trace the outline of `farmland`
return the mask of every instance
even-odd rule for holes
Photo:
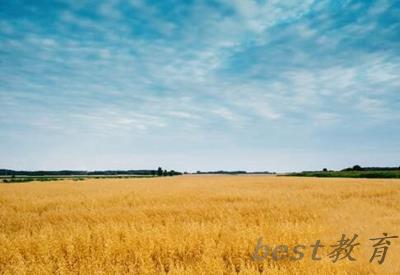
[[[97,179],[89,178],[83,181],[74,181],[68,178],[61,181],[0,184],[0,274],[7,274],[162,274],[337,274],[400,274],[400,239],[393,239],[384,263],[369,262],[373,249],[370,239],[381,236],[383,232],[394,235],[400,235],[400,179],[360,179],[259,176],[190,176],[149,178]],[[303,260],[292,261],[287,258],[276,261],[269,255],[263,260],[257,262],[252,259],[257,242],[260,238],[272,248],[284,244],[292,248],[300,243],[306,246]],[[357,233],[359,244],[352,253],[356,261],[344,259],[334,263],[328,255],[343,233],[350,238]],[[322,260],[313,260],[311,246],[316,240],[320,240],[324,246],[318,253]]]

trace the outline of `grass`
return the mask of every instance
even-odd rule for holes
[[[368,263],[372,250],[369,238],[380,236],[383,232],[400,235],[400,180],[307,178],[262,176],[185,176],[179,177],[136,179],[90,179],[75,182],[71,180],[0,185],[0,274],[187,274],[261,274],[316,274],[400,274],[400,243],[399,239],[392,241],[385,264]],[[292,247],[297,244],[307,244],[304,260],[299,261],[282,260],[275,262],[269,257],[258,264],[250,258],[260,237],[272,247],[282,244]],[[352,253],[358,261],[352,262],[344,260],[333,264],[327,255],[330,251],[329,246],[337,242],[342,234],[359,234],[360,246]],[[321,250],[322,261],[312,261],[310,245],[318,239],[327,247]]]
[[[287,176],[306,177],[324,177],[357,178],[400,178],[400,170],[395,170],[391,171],[329,171],[325,172],[319,171],[305,171],[307,172],[294,173],[286,175]]]

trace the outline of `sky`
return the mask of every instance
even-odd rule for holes
[[[370,166],[400,166],[400,2],[393,0],[361,1],[339,0],[264,1],[248,0],[181,1],[173,0],[154,1],[136,0],[79,1],[75,0],[42,1],[0,0],[0,168],[34,170],[76,169],[83,170],[108,169],[153,169],[159,166],[180,171],[214,170],[289,171],[339,169],[355,165]]]

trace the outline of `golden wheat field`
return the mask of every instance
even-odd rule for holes
[[[40,182],[0,185],[0,274],[220,274],[400,274],[400,239],[393,239],[384,263],[369,262],[373,249],[370,238],[379,237],[384,232],[400,236],[400,180],[327,179],[262,176],[181,176],[177,177],[142,179],[90,179],[83,181]],[[284,244],[292,247],[298,244],[305,244],[304,259],[293,261],[286,257],[275,262],[269,255],[262,261],[255,262],[252,258],[257,242],[261,236],[263,244],[273,247]],[[343,233],[350,237],[357,233],[359,245],[351,252],[356,261],[345,259],[333,263],[328,254]],[[319,261],[312,260],[310,246],[320,239],[324,247],[317,253],[323,258]]]

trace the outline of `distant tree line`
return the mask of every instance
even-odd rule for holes
[[[169,170],[171,171],[163,170],[160,166],[157,170],[155,175],[158,176],[170,176],[183,175],[181,174],[183,173],[179,172],[173,170]]]
[[[354,165],[353,167],[347,168],[346,168],[340,171],[393,171],[400,170],[400,166],[398,167],[362,167],[359,165]]]
[[[156,170],[100,170],[92,171],[72,170],[68,170],[48,171],[44,170],[36,171],[20,171],[5,169],[0,169],[0,176],[78,176],[83,176],[88,175],[86,176],[99,175],[109,176],[122,175],[129,175],[152,176],[170,176],[181,175],[182,173],[172,170],[168,171],[163,169],[160,167]]]
[[[364,178],[400,178],[400,167],[362,167],[359,165],[354,165],[353,167],[340,170],[339,171],[329,170],[327,168],[323,168],[322,171],[305,171],[298,173],[290,173],[285,175],[292,176],[317,177],[331,177]]]

